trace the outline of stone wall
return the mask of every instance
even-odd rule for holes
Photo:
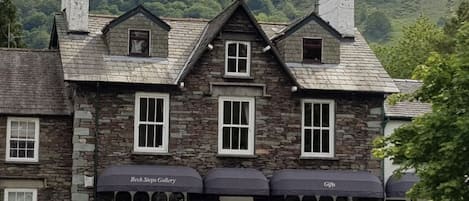
[[[340,63],[340,40],[316,22],[316,21],[312,20],[310,22],[297,30],[294,33],[279,41],[277,43],[279,50],[283,56],[284,61],[287,63],[303,63],[303,38],[320,38],[323,40],[322,57],[322,63],[327,64],[336,64]]]
[[[0,180],[19,179],[26,182],[23,188],[28,187],[26,183],[41,183],[43,187],[38,189],[38,201],[46,201],[55,200],[68,201],[71,199],[70,194],[70,189],[72,177],[71,167],[72,163],[72,121],[71,117],[63,116],[42,116],[38,117],[40,122],[39,147],[39,163],[14,163],[5,161],[5,149],[7,116],[0,116]]]
[[[109,51],[110,55],[123,56],[129,56],[129,48],[128,44],[129,40],[129,29],[135,29],[150,30],[151,32],[150,56],[153,57],[168,58],[168,31],[167,31],[147,18],[147,17],[140,13],[138,13],[114,27],[110,29],[108,33],[105,36],[105,40],[107,44]]]

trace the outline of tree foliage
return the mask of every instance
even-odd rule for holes
[[[365,32],[364,30],[364,35],[367,40],[371,42],[383,42],[388,41],[392,28],[391,23],[389,19],[384,13],[377,11],[367,17],[367,21],[366,21],[364,26]]]
[[[24,44],[21,37],[22,35],[22,28],[21,24],[17,22],[16,6],[12,4],[11,0],[4,0],[0,2],[0,47],[24,47]]]
[[[395,78],[410,78],[416,67],[424,63],[433,51],[434,52],[439,51],[439,46],[445,38],[445,36],[442,30],[425,17],[421,17],[412,25],[404,28],[402,37],[393,45],[383,46],[375,46],[374,48],[375,52],[388,73]]]

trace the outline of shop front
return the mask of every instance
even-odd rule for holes
[[[396,175],[391,176],[388,180],[386,184],[386,200],[401,201],[410,201],[410,199],[406,197],[406,193],[411,189],[413,185],[419,181],[419,178],[413,173],[406,173],[399,177]]]
[[[175,166],[127,165],[129,166],[113,166],[105,169],[99,177],[97,184],[98,200],[107,201],[192,201],[201,200],[201,195],[203,192],[203,184],[202,179],[198,172],[191,168]]]
[[[382,201],[384,197],[383,186],[379,178],[367,172],[345,171],[304,170],[298,170],[288,169],[284,170],[276,171],[273,175],[270,182],[271,196],[271,200],[276,201]]]
[[[204,186],[205,200],[210,201],[267,201],[269,197],[269,183],[266,177],[260,172],[254,169],[244,168],[215,168],[210,171],[204,179]]]

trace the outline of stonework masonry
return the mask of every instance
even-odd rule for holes
[[[7,116],[2,115],[0,118],[0,149],[0,180],[3,180],[3,183],[8,180],[20,180],[25,181],[25,185],[28,183],[40,183],[41,188],[38,188],[38,201],[52,201],[50,200],[70,201],[70,187],[72,183],[72,121],[71,117],[63,116],[39,116],[40,125],[39,146],[39,162],[35,163],[14,163],[5,161],[5,150]],[[29,186],[20,186],[26,188]]]

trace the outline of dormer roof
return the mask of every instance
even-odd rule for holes
[[[159,26],[167,31],[170,31],[171,27],[171,26],[161,19],[153,14],[142,5],[138,5],[138,6],[131,10],[118,17],[111,21],[102,29],[102,33],[105,34],[112,28],[116,26],[122,22],[126,20],[139,13],[143,14],[145,16],[149,19],[156,24],[160,25]]]
[[[343,39],[343,35],[331,25],[326,21],[316,14],[317,13],[313,10],[306,15],[295,20],[289,25],[282,30],[274,36],[272,37],[272,41],[276,41],[280,40],[289,36],[308,23],[313,20],[316,22],[325,29],[332,35],[339,39]]]

